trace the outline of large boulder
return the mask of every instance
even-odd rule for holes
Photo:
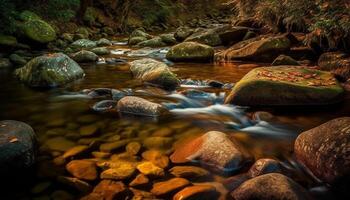
[[[83,63],[94,62],[98,60],[98,56],[94,53],[90,51],[85,50],[81,50],[81,51],[75,53],[71,55],[71,58],[75,61],[79,63]]]
[[[290,41],[287,37],[283,36],[260,36],[255,38],[254,38],[240,42],[234,45],[230,48],[217,54],[217,60],[223,61],[242,60],[251,60],[256,61],[271,62],[279,55],[285,52],[290,49],[291,45]]]
[[[232,45],[237,43],[243,40],[249,30],[249,28],[245,27],[233,27],[230,25],[225,25],[227,26],[220,27],[216,29],[216,31],[218,34],[222,42],[222,44],[227,45]]]
[[[214,131],[212,131],[207,133],[202,136],[195,139],[184,145],[178,147],[175,151],[170,158],[173,163],[185,163],[190,162],[199,163],[215,171],[222,173],[228,173],[233,172],[239,170],[243,167],[248,163],[252,162],[253,159],[249,152],[231,135],[226,135],[225,133]]]
[[[36,42],[45,44],[55,40],[56,38],[56,33],[52,26],[50,25],[46,22],[45,21],[36,19],[37,20],[30,20],[25,22],[21,27],[24,34],[27,38]]]
[[[222,42],[219,35],[216,31],[215,29],[205,29],[196,32],[187,38],[186,37],[185,42],[197,42],[203,44],[205,44],[211,46],[219,46],[223,43]]]
[[[15,71],[15,75],[19,78],[19,80],[32,87],[51,87],[60,86],[78,79],[84,77],[84,72],[77,63],[66,55],[61,53],[55,53],[53,54],[47,54],[33,59],[27,63],[24,67],[20,68]]]
[[[273,67],[261,67],[252,70],[237,83],[225,101],[227,103],[231,103],[239,105],[253,106],[268,105],[266,106],[307,105],[319,105],[332,104],[341,101],[344,93],[344,89],[338,83],[331,73],[312,69],[305,67],[279,66]]]
[[[193,33],[193,30],[191,28],[184,26],[180,27],[179,27],[174,34],[174,36],[176,39],[176,40],[181,42],[183,41]]]
[[[212,47],[202,44],[194,42],[184,42],[179,44],[172,47],[169,51],[166,56],[167,59],[176,62],[205,62],[212,61],[214,57],[214,50]]]
[[[312,199],[308,192],[301,186],[295,182],[291,179],[281,174],[275,173],[271,173],[269,174],[263,175],[249,180],[243,183],[242,185],[232,192],[232,197],[236,200],[249,200],[253,199],[266,200],[305,200]]]
[[[117,107],[118,111],[122,113],[135,115],[146,116],[158,116],[164,113],[165,111],[164,107],[162,105],[155,103],[149,101],[142,98],[130,96],[127,96],[118,101]]]
[[[350,79],[350,57],[344,53],[338,52],[329,52],[321,55],[318,61],[319,66],[322,70],[329,71],[336,75],[337,78],[344,81]]]
[[[11,172],[18,173],[14,170],[20,170],[26,169],[32,166],[35,162],[35,151],[36,137],[34,132],[32,128],[28,125],[22,122],[14,121],[6,120],[8,121],[0,121],[0,175],[6,176],[8,172],[13,171]]]
[[[298,161],[305,166],[310,169],[312,173],[320,179],[331,184],[339,181],[346,180],[349,185],[350,171],[350,117],[344,117],[332,120],[310,130],[304,132],[299,135],[295,142],[294,151]]]
[[[130,69],[134,77],[148,83],[159,86],[163,88],[168,90],[172,90],[176,88],[180,83],[179,79],[177,78],[175,74],[171,72],[168,66],[164,63],[157,61],[153,59],[145,58],[146,59],[137,60],[130,63]]]

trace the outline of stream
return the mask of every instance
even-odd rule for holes
[[[303,131],[317,126],[327,121],[350,113],[350,104],[349,97],[341,104],[332,106],[318,107],[251,108],[223,104],[224,98],[234,84],[255,67],[254,63],[173,63],[166,60],[165,55],[169,48],[153,49],[131,49],[122,42],[116,42],[110,48],[112,54],[102,58],[95,64],[81,64],[86,74],[85,78],[61,88],[46,90],[35,90],[27,87],[16,80],[10,70],[0,70],[0,120],[16,120],[25,122],[32,126],[38,136],[39,148],[39,162],[37,168],[44,174],[46,165],[40,165],[52,157],[60,155],[59,149],[80,144],[87,144],[93,141],[104,142],[117,140],[144,141],[149,137],[163,137],[170,138],[171,142],[164,144],[148,144],[161,148],[164,152],[169,153],[176,147],[193,138],[213,130],[232,134],[257,158],[275,158],[292,168],[299,168],[292,155],[294,139]],[[169,110],[168,115],[157,117],[144,117],[126,116],[114,111],[108,111],[93,109],[96,103],[109,98],[102,97],[91,97],[82,91],[93,88],[107,88],[122,91],[127,95],[140,97],[161,104]],[[167,63],[182,81],[180,88],[172,92],[167,92],[133,79],[126,62],[147,57],[151,57]],[[29,192],[34,185],[45,180],[39,173],[29,180],[24,181],[16,187],[17,195],[21,196]],[[62,144],[55,144],[58,149],[47,152],[39,147],[53,138],[61,138]],[[78,134],[82,126],[98,126],[98,134],[83,137]],[[224,88],[214,88],[209,86],[205,80],[215,80],[224,83]],[[304,172],[300,172],[300,175],[311,187],[318,184]],[[226,177],[218,174],[213,174],[215,182],[219,182]],[[53,189],[61,189],[60,185],[53,184]],[[270,112],[273,116],[265,117],[265,112]],[[53,170],[47,166],[46,171]]]

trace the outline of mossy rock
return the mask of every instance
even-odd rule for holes
[[[40,18],[36,13],[26,10],[22,12],[21,12],[18,17],[19,17],[19,19],[25,22],[27,21],[36,20],[41,20],[41,16]]]
[[[211,47],[207,45],[201,44],[194,42],[184,42],[179,44],[172,47],[169,51],[166,56],[167,59],[176,62],[207,62],[213,60],[214,56],[214,49]]]
[[[56,33],[52,26],[45,22],[46,21],[38,20],[31,20],[26,22],[25,22],[22,27],[24,35],[28,38],[34,41],[45,44],[46,43],[48,43],[56,39]]]
[[[97,43],[93,41],[86,39],[80,39],[76,41],[71,44],[70,47],[73,49],[79,50],[84,49],[89,49],[97,47]]]
[[[61,53],[57,53],[53,54],[49,54],[34,58],[30,61],[23,67],[16,70],[15,74],[18,79],[29,86],[34,87],[39,87],[46,88],[60,86],[81,78],[84,77],[84,72],[76,62],[71,59],[66,55]]]
[[[162,47],[167,46],[167,44],[163,42],[161,38],[159,37],[155,37],[155,38],[141,42],[136,45],[139,47]]]
[[[147,39],[151,39],[153,37],[149,34],[144,32],[144,30],[138,29],[135,30],[131,33],[130,38],[137,37],[143,37]]]
[[[6,35],[0,35],[0,48],[1,46],[8,47],[15,47],[17,44],[17,39],[15,37]]]
[[[290,40],[286,37],[282,35],[278,36],[264,35],[237,43],[230,48],[216,55],[217,60],[223,61],[242,60],[247,60],[267,62],[271,62],[279,55],[284,53],[290,49],[291,45]]]
[[[344,90],[331,73],[312,69],[305,67],[279,66],[273,67],[264,67],[253,69],[237,83],[225,101],[232,104],[248,106],[278,106],[301,105],[320,105],[331,104],[339,102],[343,99],[344,94]]]
[[[221,38],[220,37],[218,33],[213,29],[208,29],[210,30],[203,30],[195,33],[185,39],[185,42],[196,42],[204,44],[211,46],[218,46],[222,44]]]
[[[142,42],[147,41],[147,38],[143,37],[132,37],[131,39],[130,37],[128,44],[131,45],[137,45],[137,44]]]
[[[164,43],[171,45],[176,44],[177,42],[176,37],[175,39],[174,34],[170,34],[172,33],[168,34],[164,34],[160,35],[160,37]]]

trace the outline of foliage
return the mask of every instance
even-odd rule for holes
[[[49,0],[47,4],[47,9],[45,9],[47,16],[51,17],[52,18],[60,19],[64,21],[68,21],[75,17],[75,13],[80,4],[80,1],[78,0]]]
[[[350,32],[350,4],[348,0],[271,0],[231,0],[230,3],[234,5],[240,17],[245,18],[253,17],[254,18],[273,31],[283,31],[284,28],[287,31],[309,31],[318,37],[327,39],[329,47],[333,47],[338,45],[342,38],[349,36]]]

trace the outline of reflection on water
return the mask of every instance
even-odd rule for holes
[[[219,130],[232,134],[253,152],[256,158],[269,157],[275,157],[286,163],[294,162],[291,156],[294,139],[301,131],[318,125],[330,119],[348,114],[350,110],[350,103],[334,106],[296,109],[292,108],[266,109],[277,117],[276,123],[253,119],[251,114],[257,110],[263,110],[265,108],[253,109],[221,104],[228,89],[216,89],[204,87],[191,88],[192,86],[179,88],[176,92],[170,94],[164,91],[146,86],[133,78],[125,63],[116,64],[94,64],[82,65],[87,75],[84,79],[71,84],[66,87],[43,91],[28,88],[14,79],[11,71],[0,70],[0,120],[10,119],[26,122],[34,128],[38,136],[41,154],[55,157],[61,154],[63,150],[75,145],[90,144],[92,140],[101,143],[111,143],[117,141],[141,141],[144,146],[160,148],[165,152],[171,152],[173,144],[179,145],[188,139],[211,130]],[[157,120],[133,117],[121,117],[117,112],[99,113],[92,110],[93,104],[103,99],[97,99],[80,91],[92,88],[109,88],[121,91],[129,91],[128,95],[137,95],[165,105],[170,110],[170,114]],[[238,81],[248,72],[252,69],[253,65],[243,65],[246,67],[238,67],[235,63],[218,64],[191,64],[177,64],[171,65],[172,70],[182,79],[201,80],[217,80],[224,83],[234,83]],[[136,52],[117,46],[108,58],[120,58],[133,60],[137,58],[129,58],[125,54],[136,56],[149,56],[162,59],[166,50],[155,50],[151,52]],[[95,127],[94,131],[83,132],[89,127]],[[49,142],[54,143],[49,145],[49,150],[42,147]],[[152,139],[163,138],[161,142],[153,142]]]

